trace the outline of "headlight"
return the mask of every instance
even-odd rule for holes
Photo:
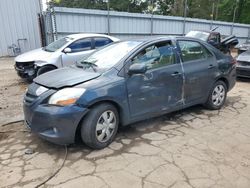
[[[39,86],[35,92],[37,96],[38,96],[47,91],[49,89],[42,86]]]
[[[66,88],[58,91],[50,97],[49,101],[47,102],[50,104],[64,106],[72,104],[74,104],[80,97],[85,91],[85,89],[83,88]]]

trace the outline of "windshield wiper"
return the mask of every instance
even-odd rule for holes
[[[98,67],[95,63],[87,61],[82,61],[81,64],[86,65],[87,65],[93,69],[95,73],[96,71],[97,73],[96,67]],[[84,67],[83,65],[83,68],[87,68],[89,67]]]

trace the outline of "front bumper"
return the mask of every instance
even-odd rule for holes
[[[250,78],[250,66],[237,66],[236,69],[237,77],[241,77]]]
[[[20,76],[22,78],[31,78],[35,77],[36,73],[36,70],[34,66],[27,66],[19,67],[16,65],[14,65],[14,67],[19,77]]]
[[[25,120],[27,126],[32,130],[30,131],[34,133],[46,140],[56,144],[62,145],[74,143],[75,139],[75,135],[77,127],[83,117],[88,111],[88,109],[73,105],[63,107],[44,104],[38,105],[29,105],[24,103],[23,107]]]

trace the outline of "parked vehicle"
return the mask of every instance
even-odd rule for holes
[[[82,67],[69,67],[47,73],[37,77],[29,87],[24,98],[24,109],[25,121],[32,131],[48,141],[59,144],[69,144],[74,142],[76,136],[79,132],[82,139],[88,146],[98,149],[103,148],[110,144],[115,136],[119,125],[124,126],[142,120],[181,109],[198,104],[203,104],[210,109],[220,109],[224,104],[227,94],[235,84],[236,75],[234,59],[230,56],[225,55],[212,46],[198,39],[183,37],[156,37],[158,38],[137,39],[115,42],[106,47],[95,52],[81,61]]]
[[[85,56],[93,52],[94,50],[104,46],[115,41],[118,41],[119,39],[106,35],[98,34],[73,34],[62,38],[54,42],[43,48],[37,49],[20,55],[15,58],[15,68],[18,74],[22,78],[26,78],[29,80],[33,80],[36,76],[55,69],[71,65],[75,63],[76,61],[81,59]]]
[[[248,40],[246,40],[246,42],[238,46],[238,54],[240,54],[248,50],[250,50],[250,39]]]
[[[200,39],[204,41],[205,41],[221,51],[226,54],[230,54],[230,49],[236,46],[239,42],[237,38],[233,35],[230,36],[226,36],[222,37],[220,33],[215,31],[217,28],[212,29],[214,30],[208,31],[191,31],[186,34],[187,37],[192,37]]]
[[[237,58],[237,65],[236,67],[237,77],[243,77],[250,78],[250,48],[249,50],[240,54]]]

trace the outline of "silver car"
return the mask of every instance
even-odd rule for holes
[[[104,46],[108,44],[119,40],[119,39],[107,35],[99,34],[72,34],[55,41],[44,48],[40,48],[20,55],[15,58],[15,68],[18,74],[21,78],[25,78],[29,80],[33,80],[37,76],[49,71],[74,64],[77,61],[83,58],[87,55],[91,53],[96,49]]]
[[[250,48],[249,50],[242,53],[237,57],[237,64],[236,68],[237,72],[237,77],[241,77],[250,78]]]

